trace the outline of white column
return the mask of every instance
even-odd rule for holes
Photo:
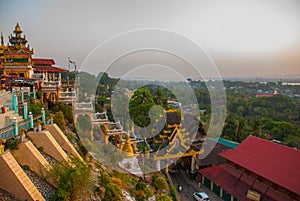
[[[160,160],[157,160],[156,162],[156,166],[157,170],[160,170],[161,169],[160,164]]]
[[[195,156],[192,156],[191,165],[191,171],[192,173],[195,169]]]

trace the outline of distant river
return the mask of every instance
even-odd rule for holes
[[[287,85],[300,86],[300,83],[282,83],[282,85]]]

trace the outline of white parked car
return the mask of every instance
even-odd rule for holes
[[[204,192],[194,192],[193,195],[194,199],[198,201],[210,201],[210,199],[208,195]]]

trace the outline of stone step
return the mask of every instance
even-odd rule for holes
[[[11,102],[11,98],[12,100],[11,94],[5,93],[7,94],[0,94],[0,105],[1,107],[7,103],[7,102]]]
[[[19,122],[23,120],[23,116],[21,116],[17,114],[14,113],[14,111],[10,110],[9,110],[5,112],[6,113],[0,114],[0,128],[2,128],[6,126],[8,126],[12,124],[12,120],[15,116],[18,122]]]
[[[16,160],[10,152],[6,152],[0,156],[0,178],[6,178],[0,180],[0,188],[1,188],[10,193],[14,195],[19,199],[21,200],[25,200],[36,201],[36,200],[43,201],[45,200],[29,178],[17,162]]]
[[[60,162],[67,161],[65,162],[70,162],[70,158],[68,156],[65,152],[57,142],[53,136],[51,135],[49,131],[46,131],[44,130],[40,132],[36,132],[30,131],[32,132],[27,132],[27,134],[31,139],[34,144],[38,147],[42,147],[44,152],[49,155],[55,159]]]
[[[63,149],[64,151],[68,153],[74,157],[75,157],[83,161],[82,157],[80,155],[66,136],[59,127],[55,124],[47,124],[43,126],[45,127],[44,128],[50,132],[50,133],[55,139]]]
[[[53,180],[48,177],[51,170],[52,169],[50,164],[49,163],[43,156],[39,151],[33,144],[32,142],[28,140],[19,144],[17,150],[13,150],[12,153],[15,158],[18,162],[19,164],[23,165],[27,165],[29,166],[31,171],[35,172],[38,175],[40,175],[44,177],[48,182],[54,186],[56,186],[56,184]]]

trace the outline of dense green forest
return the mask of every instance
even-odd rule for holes
[[[300,140],[300,86],[284,85],[281,83],[270,82],[262,83],[256,82],[224,81],[224,85],[226,93],[226,118],[224,127],[222,133],[223,138],[240,142],[249,135],[253,135],[267,139],[273,139],[299,148]],[[147,116],[150,108],[154,105],[161,105],[165,109],[171,106],[166,105],[166,100],[177,100],[172,91],[176,87],[177,94],[185,103],[189,103],[192,98],[190,93],[187,92],[187,83],[173,82],[166,83],[155,81],[145,84],[144,90],[140,90],[139,93],[135,93],[131,99],[124,103],[120,102],[118,105],[120,111],[129,105],[129,112],[137,125],[149,125],[149,119]],[[81,101],[88,101],[88,97],[92,94],[96,92],[95,110],[99,112],[107,111],[110,119],[114,120],[110,110],[111,108],[110,98],[113,93],[116,85],[120,80],[115,78],[111,78],[106,73],[102,73],[96,76],[81,72],[78,74],[81,84],[80,97]],[[200,120],[206,129],[208,128],[211,114],[211,104],[210,95],[205,82],[199,81],[191,81],[188,87],[192,88],[197,99],[199,108],[202,112],[200,116]],[[133,81],[126,81],[122,80],[122,86],[131,90],[135,89],[141,81],[131,80]],[[279,94],[269,97],[256,97],[256,93],[273,93],[276,89]]]

